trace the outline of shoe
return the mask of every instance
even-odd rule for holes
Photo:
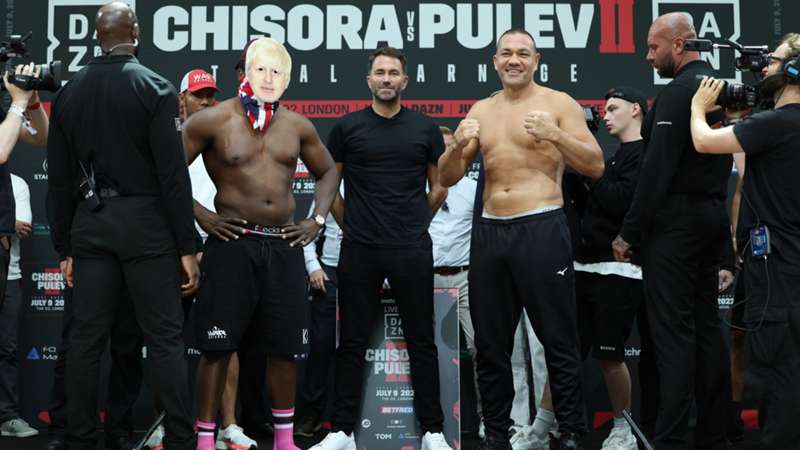
[[[485,426],[482,420],[481,420],[479,424],[478,433],[478,437],[481,439],[485,439],[486,437],[485,430]]]
[[[245,435],[242,428],[235,424],[231,424],[227,427],[219,430],[215,446],[217,450],[252,450],[257,449],[259,443]]]
[[[321,427],[321,423],[317,414],[311,413],[303,418],[294,428],[294,435],[302,436],[307,437],[312,437]]]
[[[510,439],[510,443],[513,450],[549,450],[550,444],[549,435],[545,437],[537,436],[533,431],[533,425],[528,425],[519,429]]]
[[[357,450],[353,434],[348,435],[342,431],[332,432],[327,434],[323,440],[309,449],[310,450]]]
[[[45,450],[67,450],[66,443],[64,438],[60,436],[56,436],[51,439],[45,447]]]
[[[507,439],[500,439],[490,436],[488,436],[482,440],[477,450],[512,450],[511,445]]]
[[[144,444],[144,448],[151,450],[164,450],[163,442],[163,438],[165,433],[163,425],[159,425],[150,436]]]
[[[447,442],[444,436],[441,432],[436,433],[426,432],[422,438],[421,450],[453,450],[451,446]]]
[[[22,438],[39,435],[39,431],[31,427],[27,422],[20,418],[16,418],[7,421],[0,424],[0,436]]]
[[[637,450],[638,447],[636,439],[629,428],[618,428],[614,427],[602,444],[601,450]]]
[[[580,438],[577,434],[573,433],[568,433],[566,432],[561,434],[559,441],[559,450],[582,450],[580,443]]]
[[[110,437],[106,440],[105,445],[106,449],[111,450],[132,450],[135,444],[130,441],[128,436],[124,435],[120,436]]]

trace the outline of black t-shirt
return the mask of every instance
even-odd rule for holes
[[[747,242],[749,230],[760,221],[769,228],[773,253],[777,252],[782,260],[794,264],[800,263],[800,183],[797,178],[800,173],[800,104],[789,104],[777,109],[758,113],[751,116],[736,124],[733,130],[746,155],[746,165],[743,188],[744,198],[741,205],[738,232],[740,242]]]
[[[4,164],[0,164],[0,236],[10,236],[15,234],[15,203],[10,175],[8,168],[8,163]],[[5,111],[0,108],[0,123],[4,120],[6,115]]]
[[[444,150],[444,142],[438,126],[429,116],[404,108],[390,119],[379,116],[370,106],[362,110],[349,114],[340,119],[329,134],[327,146],[335,161],[343,164],[343,176],[346,195],[343,233],[345,240],[386,248],[411,247],[430,244],[428,229],[431,213],[427,203],[426,184],[428,163],[435,164]]]

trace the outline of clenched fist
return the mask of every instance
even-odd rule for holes
[[[555,140],[559,129],[554,118],[551,113],[543,111],[531,111],[526,116],[524,120],[524,127],[527,133],[534,137],[537,142],[544,140]]]
[[[478,121],[474,119],[464,119],[459,124],[454,134],[454,141],[457,148],[464,148],[473,139],[478,139],[479,137],[480,125]]]

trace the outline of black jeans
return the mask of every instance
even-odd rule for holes
[[[90,213],[82,203],[78,206],[72,228],[72,240],[74,287],[73,324],[70,347],[67,357],[67,384],[68,442],[73,450],[91,449],[95,446],[97,387],[99,380],[99,361],[120,307],[119,292],[126,286],[148,350],[148,368],[156,396],[166,412],[164,446],[171,450],[194,450],[195,438],[192,427],[190,395],[182,330],[184,316],[181,305],[179,259],[161,199],[157,197],[118,197],[105,200],[105,207],[97,213]]]
[[[474,326],[478,381],[486,433],[496,439],[507,440],[509,429],[513,423],[510,416],[514,393],[510,356],[513,350],[514,334],[524,306],[536,334],[544,347],[555,413],[561,433],[571,432],[581,435],[586,431],[578,334],[576,320],[575,279],[572,260],[571,238],[565,215],[561,209],[508,220],[480,218],[474,226],[471,244],[469,281],[470,285],[470,315]]]
[[[423,432],[442,432],[444,420],[440,402],[438,355],[434,333],[433,266],[430,241],[420,247],[383,249],[355,243],[345,240],[342,244],[338,268],[341,330],[339,347],[336,352],[335,381],[336,381],[334,415],[332,421],[334,431],[352,432],[358,417],[363,384],[364,355],[376,315],[380,309],[379,295],[383,280],[387,277],[397,301],[410,360],[412,384],[414,389],[414,408]]]
[[[21,280],[9,280],[6,285],[5,300],[0,311],[0,423],[19,417],[19,397],[17,388],[19,360],[17,350],[18,334],[22,299]]]
[[[326,408],[336,348],[336,312],[338,279],[335,267],[322,265],[322,269],[329,279],[325,283],[325,291],[313,289],[311,290],[310,331],[310,346],[304,381],[299,393],[306,409],[318,417],[322,416]]]
[[[688,420],[693,397],[696,401],[698,414],[694,442],[697,449],[727,449],[725,438],[731,403],[731,391],[729,351],[725,343],[718,312],[718,273],[722,249],[728,233],[724,201],[712,199],[695,199],[679,196],[671,197],[665,202],[652,230],[643,236],[642,255],[643,279],[647,311],[656,353],[656,361],[660,378],[659,412],[653,445],[660,450],[685,449],[688,429]]]

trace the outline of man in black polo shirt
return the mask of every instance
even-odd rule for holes
[[[119,305],[117,301],[123,282],[129,293],[148,348],[148,363],[156,394],[166,412],[164,444],[168,450],[194,450],[194,436],[182,330],[181,290],[188,295],[196,290],[199,277],[189,175],[184,154],[173,124],[179,107],[173,84],[140,64],[135,56],[140,35],[137,18],[130,7],[119,1],[101,7],[94,22],[102,55],[93,59],[60,90],[53,102],[47,156],[52,207],[51,226],[56,239],[64,243],[66,282],[74,287],[72,342],[67,357],[67,387],[68,443],[71,450],[96,449],[96,414],[99,361]],[[75,193],[81,182],[93,177],[96,185],[93,191],[103,197],[100,210],[89,201],[76,202]]]
[[[800,79],[783,70],[786,65],[793,65],[796,69],[800,52],[800,34],[790,33],[784,37],[781,43],[770,56],[770,62],[763,70],[764,79],[761,84],[761,96],[775,101],[775,108],[746,118],[732,127],[712,130],[702,119],[714,106],[723,84],[712,79],[704,80],[692,103],[691,131],[695,147],[699,153],[724,154],[745,152],[746,164],[737,237],[744,262],[744,274],[747,292],[744,319],[748,342],[748,384],[758,402],[762,449],[795,449],[800,441],[800,428],[796,425],[800,413],[800,387],[797,382],[797,375],[800,371],[800,203],[800,185],[797,181],[800,165]],[[763,237],[767,229],[770,243],[764,246]]]
[[[697,85],[697,75],[710,75],[713,69],[698,54],[683,50],[683,41],[697,37],[687,13],[669,13],[656,19],[649,31],[647,60],[663,78],[674,78],[657,96],[643,124],[642,135],[645,141],[645,153],[633,202],[625,217],[620,234],[612,244],[617,261],[629,261],[631,243],[640,245],[644,289],[659,373],[660,403],[653,445],[660,450],[685,449],[692,395],[696,397],[698,414],[694,443],[697,448],[724,448],[727,418],[730,405],[730,376],[729,363],[718,314],[718,279],[723,250],[729,241],[729,220],[725,209],[727,185],[732,165],[731,157],[701,155],[694,151],[689,130],[690,102]],[[709,123],[719,122],[723,117],[720,113],[709,115]]]
[[[387,277],[398,301],[404,334],[411,360],[415,412],[422,427],[422,450],[450,449],[443,436],[443,415],[440,403],[438,361],[433,329],[433,268],[432,245],[428,230],[430,219],[443,201],[446,191],[439,185],[436,164],[445,147],[438,125],[430,118],[400,106],[400,94],[408,82],[405,57],[398,49],[386,47],[377,50],[370,56],[367,80],[373,95],[373,105],[360,111],[346,115],[335,125],[329,136],[327,145],[344,179],[347,201],[338,196],[332,209],[337,221],[343,224],[343,239],[338,267],[341,334],[336,356],[333,429],[323,441],[312,448],[316,450],[356,450],[353,432],[358,418],[363,381],[364,354],[374,318],[380,307],[379,294],[383,280]],[[426,180],[431,187],[426,196]]]

